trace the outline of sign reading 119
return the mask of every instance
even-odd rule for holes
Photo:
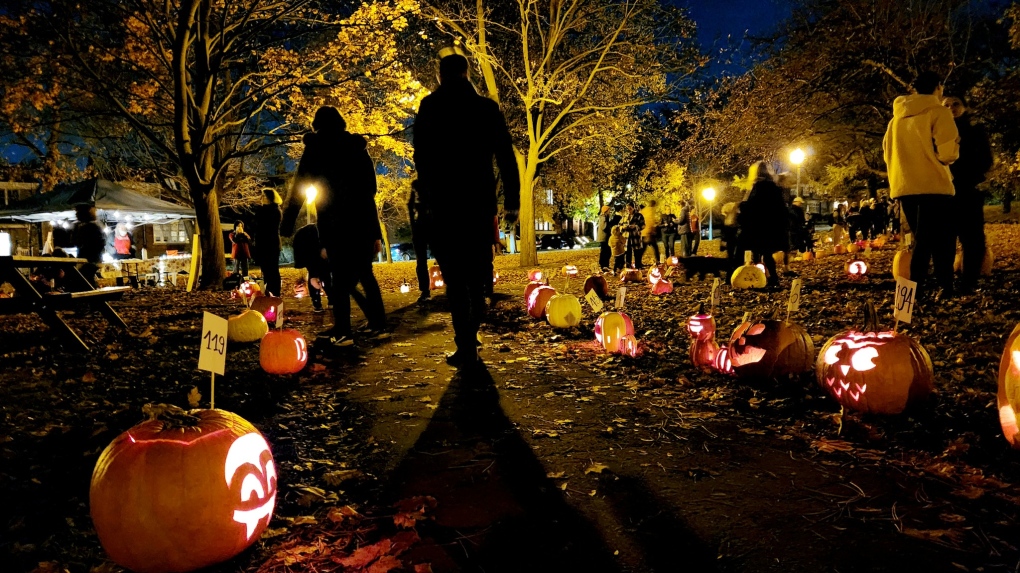
[[[205,349],[215,352],[221,355],[225,352],[226,342],[224,335],[216,335],[211,331],[207,331],[203,337],[203,339],[206,343]]]

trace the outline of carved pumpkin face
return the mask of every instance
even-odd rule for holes
[[[1008,338],[1000,362],[998,377],[997,405],[999,413],[1000,423],[1004,436],[1014,449],[1020,449],[1020,431],[1017,420],[1016,410],[1020,402],[1020,325],[1017,325]]]
[[[933,373],[931,361],[927,353],[917,342],[905,335],[891,332],[867,332],[850,331],[831,337],[822,348],[816,364],[817,382],[844,407],[864,412],[887,414],[901,413],[910,402],[926,397],[933,389]]]
[[[278,297],[258,295],[252,302],[249,308],[262,314],[268,323],[272,323],[274,327],[278,327],[282,325],[283,321],[283,299]]]
[[[690,335],[695,339],[701,341],[714,340],[716,331],[716,324],[713,316],[708,314],[701,314],[699,313],[688,318],[687,329]]]
[[[564,265],[561,271],[564,277],[573,278],[577,276],[579,272],[577,267],[574,265]]]
[[[90,490],[90,510],[101,544],[112,559],[125,568],[142,573],[172,573],[196,570],[232,558],[256,541],[269,523],[274,509],[278,484],[273,458],[266,440],[249,422],[234,414],[220,410],[196,410],[174,414],[175,420],[156,419],[139,424],[116,438],[101,454],[93,473]]]
[[[705,369],[713,368],[719,347],[715,340],[716,325],[713,316],[706,314],[700,313],[689,317],[686,328],[693,339],[690,349],[690,354],[693,364],[697,367]]]
[[[430,290],[434,290],[442,288],[445,286],[440,268],[438,265],[434,265],[429,269],[430,285]]]
[[[641,282],[642,278],[642,272],[640,269],[632,268],[621,270],[620,279],[621,282]]]
[[[228,341],[241,343],[254,342],[262,339],[269,330],[268,324],[262,314],[257,311],[251,310],[246,310],[239,315],[228,317]]]
[[[661,266],[653,266],[648,272],[648,280],[651,285],[654,285],[658,283],[663,280],[663,276],[664,272]]]
[[[595,290],[597,295],[601,298],[604,299],[608,297],[608,283],[604,276],[600,274],[587,277],[583,286],[583,291],[586,295],[590,290]]]
[[[546,307],[549,301],[557,292],[554,288],[544,285],[540,285],[531,291],[527,301],[527,308],[528,314],[534,318],[543,318],[546,313]]]
[[[845,263],[845,270],[848,276],[852,280],[861,280],[866,278],[869,268],[867,263],[860,259],[851,259]]]
[[[675,267],[679,265],[680,261],[679,257],[675,256],[671,256],[666,259],[666,263],[668,266]]]
[[[603,347],[607,352],[614,353],[621,352],[622,347],[621,344],[623,337],[634,334],[634,329],[633,324],[628,315],[618,312],[604,312],[596,321],[594,330],[596,339]]]
[[[796,324],[775,320],[765,320],[758,322],[746,322],[739,325],[730,338],[728,356],[735,374],[742,377],[762,377],[769,378],[810,371],[813,367],[814,355],[814,347],[810,337],[802,327]]]
[[[237,288],[238,292],[245,296],[249,298],[253,297],[256,293],[261,293],[261,289],[258,284],[252,281],[243,281]]]
[[[552,327],[557,328],[569,328],[579,325],[582,315],[582,308],[579,300],[576,296],[569,294],[558,294],[551,297],[547,303],[545,312],[547,320]]]
[[[268,333],[262,338],[259,355],[260,364],[264,371],[270,374],[293,374],[301,371],[306,365],[308,358],[308,351],[306,341],[297,330],[277,330]]]
[[[532,282],[539,282],[544,279],[544,275],[542,271],[538,269],[534,269],[528,272],[528,280]]]
[[[735,270],[731,276],[730,282],[732,287],[741,289],[764,288],[767,284],[767,279],[763,270],[755,265],[742,265]]]

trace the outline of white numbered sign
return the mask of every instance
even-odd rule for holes
[[[198,369],[224,375],[228,324],[226,319],[205,311],[203,321],[200,353]]]
[[[620,286],[617,293],[616,302],[616,310],[620,310],[624,309],[625,301],[625,297],[627,288],[624,286]]]
[[[711,291],[711,305],[713,308],[719,305],[721,300],[720,281],[719,277],[713,280]]]
[[[916,282],[897,276],[896,279],[896,290],[894,300],[894,315],[897,320],[910,323],[913,309],[915,304]]]
[[[601,313],[604,305],[601,299],[595,289],[591,289],[585,296],[586,300],[592,309],[596,313]]]
[[[801,299],[802,280],[798,278],[792,281],[789,300],[788,301],[788,312],[794,312],[798,310]]]

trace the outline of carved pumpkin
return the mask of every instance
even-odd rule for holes
[[[261,289],[257,283],[253,281],[242,281],[237,288],[238,292],[243,295],[250,299],[257,294],[261,293]]]
[[[539,282],[531,282],[525,287],[524,294],[524,301],[526,305],[527,305],[531,295],[535,289],[541,286],[548,286],[543,283]]]
[[[816,363],[816,375],[819,384],[844,407],[864,412],[894,414],[902,412],[909,403],[925,398],[933,391],[933,368],[928,354],[917,342],[904,334],[887,331],[876,331],[874,305],[869,301],[865,306],[865,323],[863,329],[844,332],[830,338],[822,348]]]
[[[444,287],[445,285],[439,265],[433,265],[429,270],[430,290],[436,290]]]
[[[983,257],[980,272],[981,276],[990,276],[992,273],[992,269],[994,262],[994,256],[989,246],[986,246]],[[954,261],[954,272],[960,273],[963,269],[963,252],[959,250],[956,254]]]
[[[569,328],[579,325],[582,315],[582,308],[579,300],[576,296],[569,294],[556,294],[549,299],[546,305],[545,312],[548,323],[555,328]]]
[[[297,330],[287,329],[289,330],[275,330],[268,333],[261,339],[259,356],[261,368],[269,374],[293,374],[301,371],[306,365],[308,358],[308,348],[305,340]]]
[[[1020,449],[1020,440],[1015,405],[1020,403],[1020,340],[1020,324],[1012,332],[1008,338],[1000,362],[998,377],[997,405],[999,413],[1000,424],[1005,438],[1014,449]]]
[[[621,271],[620,278],[620,282],[641,282],[643,277],[641,269],[632,268],[626,269],[626,268]]]
[[[609,286],[607,281],[603,275],[598,274],[596,275],[588,276],[585,280],[583,286],[583,291],[586,295],[590,290],[595,290],[597,295],[602,299],[608,298],[608,292]]]
[[[284,302],[281,297],[258,295],[252,302],[249,308],[262,314],[266,321],[276,327],[280,327],[283,323],[283,316]]]
[[[894,256],[892,266],[892,272],[894,277],[901,277],[905,279],[910,279],[910,268],[912,256],[912,251],[908,250],[898,250]]]
[[[402,282],[402,283],[399,288],[399,291],[404,294],[409,293],[410,291],[410,286],[406,279]]]
[[[764,271],[760,268],[751,264],[746,264],[735,269],[731,276],[731,286],[741,289],[760,288],[764,288],[767,284],[767,279]]]
[[[532,282],[540,282],[545,278],[543,272],[539,269],[534,269],[528,272],[528,280]]]
[[[579,274],[578,268],[574,265],[564,265],[561,270],[563,276],[567,278],[574,278]]]
[[[172,573],[193,571],[232,558],[257,540],[269,523],[274,509],[278,484],[273,458],[267,442],[254,426],[236,414],[220,410],[195,410],[189,413],[175,407],[120,434],[101,454],[92,475],[90,491],[90,512],[100,542],[113,561],[125,568],[141,573]]]
[[[594,330],[596,339],[603,347],[607,352],[614,353],[621,352],[623,348],[622,344],[622,340],[625,336],[634,334],[634,329],[633,324],[628,315],[620,312],[604,312],[596,321]]]
[[[687,324],[688,333],[693,337],[690,349],[691,362],[697,367],[706,370],[714,368],[716,356],[719,350],[719,346],[715,340],[716,324],[713,316],[704,312],[704,305],[701,305],[697,314],[689,317]]]
[[[671,256],[666,259],[666,265],[672,267],[677,267],[680,263],[680,258],[676,256]]]
[[[297,298],[302,298],[308,294],[306,285],[304,280],[300,280],[295,283],[294,290],[294,296]]]
[[[557,292],[554,288],[545,285],[541,285],[532,290],[527,300],[527,308],[528,314],[534,318],[539,319],[544,317],[546,312],[546,307],[549,301]]]
[[[869,268],[867,263],[863,260],[856,258],[847,261],[844,266],[844,269],[847,274],[849,279],[854,280],[861,280],[866,278]]]
[[[650,290],[652,294],[670,294],[673,290],[673,282],[664,276],[663,266],[655,266],[650,269],[648,273],[648,278],[652,288]]]
[[[266,321],[262,314],[257,311],[251,310],[246,310],[238,315],[228,317],[228,341],[243,343],[259,341],[265,336],[269,329]]]
[[[742,377],[777,377],[810,371],[814,365],[814,347],[811,338],[803,327],[797,324],[774,319],[741,323],[730,337],[728,358],[736,375]]]

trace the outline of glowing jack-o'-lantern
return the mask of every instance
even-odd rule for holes
[[[262,339],[260,346],[259,358],[262,369],[269,374],[293,374],[301,371],[306,365],[308,358],[308,348],[305,340],[297,330],[277,330],[267,333]]]
[[[493,273],[493,285],[497,284],[500,278],[498,271],[494,270]]]
[[[690,354],[692,362],[695,366],[704,369],[713,369],[719,348],[715,339],[716,325],[714,317],[704,312],[704,305],[701,305],[697,314],[689,317],[687,324],[688,333],[693,337],[690,349]]]
[[[680,263],[680,261],[679,257],[675,256],[671,256],[666,259],[666,262],[667,266],[674,267],[678,266]]]
[[[909,403],[926,397],[934,390],[932,365],[929,355],[917,342],[904,334],[887,331],[877,331],[873,304],[869,301],[865,306],[865,326],[860,330],[852,330],[838,334],[829,339],[821,350],[815,367],[818,383],[844,407],[864,412],[894,414],[902,412]]]
[[[673,292],[673,286],[672,281],[664,277],[664,272],[662,266],[655,266],[650,269],[648,275],[648,279],[651,285],[651,294],[667,294]]]
[[[626,335],[621,339],[619,353],[634,357],[638,354],[639,345],[636,337],[632,334]]]
[[[440,268],[438,265],[434,265],[429,269],[430,290],[434,290],[442,288],[445,286]]]
[[[1017,420],[1016,410],[1020,403],[1020,324],[1012,332],[1008,338],[1000,362],[998,377],[997,403],[1001,428],[1006,439],[1014,449],[1020,449],[1020,431]]]
[[[626,268],[621,271],[620,278],[620,282],[641,282],[643,277],[641,269],[633,268]]]
[[[283,316],[284,302],[282,298],[271,296],[258,295],[251,303],[249,308],[262,314],[266,321],[276,327],[280,327],[283,323]]]
[[[406,279],[401,284],[399,289],[401,293],[405,294],[410,292],[410,286]]]
[[[306,285],[305,281],[301,280],[296,282],[294,288],[294,296],[297,298],[302,298],[308,294]]]
[[[633,324],[628,315],[620,312],[604,312],[596,321],[594,330],[596,339],[608,353],[618,353],[622,351],[622,340],[625,336],[634,334],[634,329]]]
[[[759,377],[770,378],[811,371],[814,365],[814,347],[811,338],[802,326],[774,319],[773,320],[751,321],[740,324],[731,336],[728,346],[728,357],[734,373],[741,377]]]
[[[569,278],[575,278],[579,272],[578,268],[574,265],[564,265],[561,270],[563,276]]]
[[[528,272],[528,280],[532,282],[538,282],[542,281],[545,277],[543,273],[540,269],[534,269]]]
[[[896,277],[901,277],[905,279],[910,279],[910,268],[912,257],[912,250],[898,250],[894,256],[892,266],[892,274]]]
[[[557,292],[554,288],[545,285],[541,285],[531,291],[527,299],[527,308],[528,314],[534,318],[544,318],[546,311],[546,307],[549,301]]]
[[[602,274],[588,276],[585,280],[583,286],[583,291],[586,295],[590,290],[595,290],[597,295],[602,299],[608,298],[608,291],[609,287],[607,281]]]
[[[994,256],[989,246],[986,245],[982,261],[980,272],[981,276],[990,276],[992,272],[992,268],[994,263]],[[964,252],[958,251],[954,260],[954,272],[960,273],[963,269],[963,264]]]
[[[849,279],[854,280],[861,280],[867,277],[867,275],[869,268],[866,262],[860,259],[855,258],[848,261],[844,264],[844,269],[847,274]]]
[[[579,325],[582,315],[582,308],[579,300],[576,296],[569,294],[556,294],[549,299],[546,305],[545,313],[547,320],[552,327],[557,328],[569,328]]]
[[[197,410],[187,413],[177,407],[167,407],[152,419],[133,427],[116,438],[101,454],[93,472],[90,490],[90,513],[101,544],[114,562],[139,573],[174,573],[192,571],[232,558],[257,540],[268,524],[274,509],[278,484],[273,458],[266,440],[250,423],[235,414],[221,410]]]
[[[731,286],[741,289],[764,288],[767,284],[767,279],[763,269],[751,264],[746,264],[735,269],[730,278]]]
[[[257,283],[252,281],[244,281],[237,286],[237,291],[241,294],[250,299],[257,294],[261,293],[261,289]]]
[[[238,315],[228,317],[228,331],[227,335],[228,341],[233,342],[246,343],[261,340],[269,330],[267,322],[261,313],[253,310],[246,310]]]

